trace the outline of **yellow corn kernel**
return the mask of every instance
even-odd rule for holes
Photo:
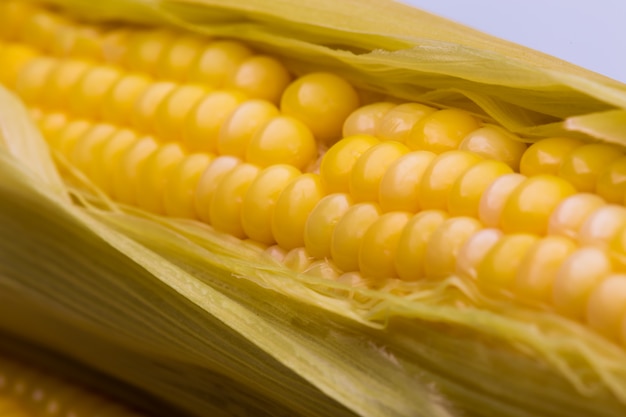
[[[412,149],[421,150],[428,150],[437,153],[453,150],[458,148],[464,137],[474,130],[480,128],[480,122],[469,113],[462,110],[454,109],[445,109],[436,111],[426,115],[415,125],[409,136],[406,143]]]
[[[122,125],[130,122],[131,115],[139,98],[145,93],[153,82],[149,77],[139,74],[128,74],[120,78],[109,91],[107,95],[103,98],[102,111],[102,118],[108,122]]]
[[[208,39],[202,38],[195,35],[180,35],[172,43],[168,43],[167,46],[159,56],[159,60],[155,68],[156,76],[160,78],[182,82],[186,82],[188,78],[187,74],[189,69],[195,62],[203,51],[203,48]]]
[[[405,143],[408,139],[414,126],[427,115],[436,112],[434,108],[418,103],[406,103],[395,106],[384,115],[378,124],[376,132],[376,136],[382,140],[393,140]]]
[[[447,206],[450,213],[456,216],[469,216],[478,218],[479,208],[482,196],[495,180],[504,175],[510,174],[513,172],[509,165],[503,162],[494,160],[485,160],[479,162],[465,171],[453,184],[449,194]]]
[[[333,193],[322,198],[312,211],[306,222],[305,231],[305,247],[310,255],[316,258],[321,259],[331,258],[331,247],[333,232],[336,225],[353,203],[352,199],[348,194],[342,193]]]
[[[308,269],[311,265],[311,258],[304,247],[300,247],[289,250],[283,260],[284,266],[290,269],[295,272],[302,273]]]
[[[226,141],[218,142],[220,128],[231,115],[246,98],[244,94],[236,91],[215,91],[208,94],[198,102],[189,114],[182,129],[183,137],[183,142],[186,148],[193,151],[216,152],[240,157],[244,157],[247,143],[230,142]],[[241,138],[242,137],[224,135],[225,139]]]
[[[115,199],[122,203],[132,205],[136,203],[136,197],[135,193],[136,185],[141,166],[148,158],[159,146],[157,142],[153,137],[145,136],[132,144],[127,148],[119,151],[118,159],[110,162],[112,170],[113,180],[113,195]]]
[[[412,214],[407,212],[401,212],[397,211],[384,214],[375,220],[367,229],[362,238],[359,250],[359,270],[364,277],[379,278],[391,278],[396,276],[395,265],[396,253],[398,245],[403,229],[411,218]]]
[[[529,250],[521,264],[517,273],[513,289],[516,295],[521,298],[540,302],[549,303],[551,298],[555,277],[560,267],[565,261],[577,248],[576,244],[570,239],[560,236],[546,236],[535,243]]]
[[[279,110],[271,103],[265,100],[252,99],[243,102],[228,116],[219,130],[217,142],[213,143],[209,141],[208,146],[206,140],[212,137],[205,138],[204,135],[206,131],[207,123],[201,122],[197,119],[190,123],[186,132],[184,141],[187,146],[191,148],[200,144],[207,148],[211,146],[224,149],[225,148],[231,150],[234,156],[243,157],[250,142],[255,133],[273,118],[279,116]]]
[[[605,205],[605,201],[601,198],[594,194],[584,193],[577,193],[563,200],[553,211],[549,219],[548,226],[548,233],[561,235],[575,240],[578,239],[580,229],[590,214]]]
[[[171,178],[174,168],[179,165],[185,156],[185,153],[181,145],[177,143],[169,143],[160,147],[147,158],[145,163],[141,166],[138,173],[135,193],[137,198],[137,205],[142,208],[156,214],[166,214],[163,196],[165,193],[165,186],[169,178]]]
[[[43,115],[43,117],[37,121],[39,129],[48,143],[52,145],[56,140],[59,134],[65,126],[69,123],[67,115],[64,113],[48,113]]]
[[[62,57],[72,57],[98,61],[103,60],[103,50],[102,45],[103,31],[98,28],[88,27],[74,27],[70,26],[62,28],[56,32],[55,40],[51,48],[53,54]]]
[[[66,125],[59,133],[49,144],[69,161],[70,156],[77,141],[87,132],[91,125],[90,123],[84,120],[75,120]]]
[[[117,130],[115,126],[109,124],[99,123],[91,126],[77,141],[73,147],[72,152],[69,156],[69,160],[88,177],[91,178],[92,176],[91,172],[94,167],[92,162],[95,158],[98,150]]]
[[[47,86],[49,78],[56,66],[58,60],[51,58],[42,56],[31,60],[22,68],[17,77],[15,84],[15,89],[20,98],[28,104],[33,105],[39,103],[45,86]]]
[[[479,264],[477,270],[477,281],[482,288],[487,291],[494,291],[511,289],[515,281],[517,273],[520,268],[523,264],[524,259],[539,239],[536,235],[521,233],[514,234],[506,234],[493,245]]]
[[[558,175],[560,167],[567,156],[573,151],[583,145],[582,141],[572,138],[554,137],[539,140],[530,146],[523,155],[520,162],[520,173],[527,176],[531,176],[543,174]]]
[[[197,103],[198,103],[210,92],[202,86],[189,84],[177,87],[166,96],[157,108],[154,119],[155,133],[160,140],[165,142],[181,140],[183,126],[188,115]]]
[[[121,154],[139,139],[133,130],[127,129],[120,129],[102,145],[102,148],[97,150],[96,157],[92,162],[92,166],[91,173],[93,182],[106,194],[111,196],[114,195],[114,183],[113,179],[115,167],[115,161],[119,160]]]
[[[69,93],[72,98],[69,102],[69,109],[74,116],[96,119],[100,118],[103,104],[102,99],[113,87],[119,80],[122,76],[121,70],[115,67],[109,66],[99,66],[90,69],[79,79],[74,87]]]
[[[424,173],[421,181],[419,185],[419,199],[421,207],[427,209],[435,209],[448,210],[448,199],[452,188],[457,179],[473,166],[477,164],[481,161],[480,157],[472,153],[457,150],[445,152],[439,155],[434,159]]]
[[[585,320],[589,327],[609,338],[615,340],[619,338],[621,331],[621,323],[626,317],[626,274],[614,274],[607,277],[592,291],[589,297],[585,314]]]
[[[573,186],[568,182],[560,178],[549,175],[539,175],[528,178],[518,185],[506,200],[501,215],[501,225],[504,233],[532,233],[540,235],[547,232],[549,218],[554,210],[563,200],[576,192]]]
[[[309,173],[300,176],[291,181],[277,199],[272,220],[272,232],[277,243],[282,247],[286,249],[291,249],[299,247],[304,247],[304,236],[307,218],[315,206],[321,199],[324,196],[319,175]]]
[[[401,279],[409,281],[417,280],[425,276],[426,252],[427,247],[432,235],[448,218],[449,214],[443,211],[437,210],[426,210],[417,214],[410,219],[405,226],[399,239],[395,262],[395,268],[398,275]]]
[[[380,123],[385,114],[395,107],[396,103],[386,102],[377,102],[360,107],[353,111],[346,119],[343,125],[342,132],[344,138],[350,136],[362,134],[367,135],[376,136],[379,128]]]
[[[626,200],[626,155],[613,161],[613,163],[602,173],[597,177],[595,192],[609,203],[620,204],[625,204]]]
[[[215,156],[211,154],[201,153],[194,153],[186,156],[177,164],[173,168],[170,175],[165,183],[164,194],[163,193],[165,213],[169,216],[176,217],[194,219],[198,218],[194,204],[194,196],[201,176]],[[231,193],[230,196],[235,199],[230,203],[238,203],[240,208],[242,196],[238,194],[235,195]],[[235,213],[239,214],[240,210]]]
[[[362,239],[366,231],[374,221],[380,217],[381,213],[380,207],[374,203],[358,203],[349,208],[337,223],[333,232],[331,244],[331,256],[336,265],[344,272],[358,271],[359,267],[359,251]]]
[[[227,81],[235,72],[242,62],[249,57],[252,53],[250,49],[241,42],[223,40],[210,43],[200,54],[196,62],[189,69],[188,82],[203,84],[213,88],[221,88],[225,86]]]
[[[456,264],[459,252],[464,243],[474,234],[481,230],[483,226],[479,221],[473,218],[460,216],[451,218],[442,223],[433,233],[427,244],[425,256],[425,273],[427,277],[446,277],[452,275],[456,269]]]
[[[256,241],[272,245],[275,241],[271,227],[275,204],[280,194],[292,180],[302,174],[297,168],[290,165],[281,164],[271,166],[261,171],[251,184],[244,196],[241,211],[241,218],[243,230],[247,236]]]
[[[208,224],[212,224],[210,208],[217,188],[223,178],[243,162],[238,158],[230,156],[219,156],[213,160],[201,176],[195,193],[194,204],[196,212],[202,221]]]
[[[243,163],[238,165],[224,176],[216,187],[210,206],[210,216],[211,224],[218,230],[227,233],[232,236],[242,238],[246,236],[242,225],[241,216],[242,204],[246,193],[250,186],[260,173],[260,169],[254,165]]]
[[[11,40],[18,39],[24,25],[31,17],[35,12],[35,7],[28,2],[18,1],[5,1],[0,2],[0,17],[1,21],[0,26],[0,39]]]
[[[320,168],[320,174],[323,185],[327,193],[338,192],[347,193],[350,189],[350,181],[351,173],[356,162],[364,152],[380,142],[376,137],[368,135],[357,135],[344,138],[335,144],[327,151],[322,160]]]
[[[18,38],[25,43],[43,51],[47,51],[50,49],[52,42],[55,37],[55,33],[69,23],[60,16],[39,8],[33,12],[28,18],[23,21]]]
[[[102,55],[104,62],[114,65],[123,66],[124,61],[127,53],[129,40],[134,32],[133,29],[121,27],[122,28],[115,28],[104,33],[101,40]]]
[[[45,85],[41,94],[40,99],[42,106],[51,109],[65,109],[69,106],[69,102],[72,98],[70,94],[73,87],[86,73],[90,69],[90,65],[87,61],[73,60],[67,60],[59,61],[55,67],[51,72],[45,81]]]
[[[597,246],[601,248],[607,248],[611,242],[626,224],[626,210],[623,206],[611,205],[605,205],[590,213],[585,220],[580,229],[578,237],[578,243],[583,246]]]
[[[350,193],[356,202],[368,201],[377,201],[381,182],[384,175],[388,168],[398,159],[409,152],[409,149],[404,145],[398,142],[392,141],[386,141],[375,145],[365,151],[355,162],[351,172],[349,185]]]
[[[558,313],[578,320],[582,320],[591,293],[606,277],[612,273],[612,264],[605,250],[594,247],[585,247],[577,250],[568,256],[559,269],[555,277],[552,294],[552,303]]]
[[[26,64],[35,58],[38,54],[35,50],[28,46],[17,44],[4,44],[0,42],[0,62],[3,62],[0,66],[0,83],[12,89],[15,85],[19,74]]]
[[[598,143],[596,144],[587,144],[579,147],[567,155],[559,169],[558,175],[571,183],[578,191],[585,192],[594,192],[598,178],[607,168],[612,163],[624,155],[622,150],[618,146],[604,143]]]
[[[268,101],[277,104],[279,102],[284,90],[291,81],[291,77],[286,68],[276,59],[268,56],[256,55],[247,58],[242,61],[233,75],[227,80],[226,87],[241,91],[249,97]]]
[[[426,170],[435,158],[436,154],[426,151],[415,151],[402,156],[393,162],[388,168],[381,179],[378,198],[382,209],[386,212],[393,211],[406,211],[415,213],[420,210],[419,193],[420,190],[419,185]]]
[[[133,71],[144,72],[151,75],[157,75],[158,67],[162,59],[176,39],[176,34],[167,30],[148,30],[133,32],[128,39],[128,49],[125,55],[125,66]]]
[[[477,268],[486,255],[501,238],[503,234],[501,230],[492,228],[486,228],[478,231],[470,236],[460,248],[457,256],[455,273],[459,276],[469,278],[473,280],[477,279]]]
[[[317,154],[317,145],[311,131],[301,122],[293,117],[285,116],[278,116],[271,119],[252,136],[246,150],[246,161],[264,167],[276,164],[289,164],[303,171],[315,161]]]
[[[526,144],[522,142],[520,138],[514,135],[500,127],[492,125],[487,125],[469,133],[462,141],[459,146],[459,150],[464,150],[475,153],[486,159],[493,159],[504,162],[514,171],[519,172],[520,161],[527,148]]]
[[[158,108],[165,99],[176,87],[175,83],[167,81],[153,83],[139,96],[134,105],[133,110],[130,116],[131,124],[137,131],[148,133],[155,133],[155,116]]]
[[[282,112],[298,119],[310,128],[317,140],[328,143],[335,142],[341,138],[343,124],[346,119],[359,105],[359,98],[354,88],[342,78],[330,73],[313,73],[301,77],[297,79],[287,87],[280,101],[280,107]]]

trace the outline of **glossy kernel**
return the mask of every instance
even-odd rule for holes
[[[516,234],[506,234],[492,246],[478,266],[477,271],[477,280],[482,289],[489,291],[498,291],[511,289],[515,281],[517,273],[522,265],[524,259],[539,239],[539,237],[531,234],[518,233]]]
[[[342,193],[335,193],[326,196],[320,200],[311,213],[306,221],[305,234],[305,247],[310,255],[316,258],[325,259],[331,257],[331,245],[333,232],[336,225],[353,203],[351,198],[348,194]]]
[[[567,156],[573,151],[583,145],[582,141],[574,138],[554,137],[539,140],[528,147],[520,162],[520,173],[527,176],[531,176],[543,174],[558,175],[559,170],[561,165]]]
[[[141,166],[148,158],[151,154],[157,150],[159,145],[153,137],[146,136],[133,143],[127,148],[119,150],[118,159],[110,162],[113,176],[113,197],[120,202],[131,205],[136,204],[136,199],[135,190],[139,174],[141,170]]]
[[[615,274],[607,276],[590,294],[585,314],[585,320],[589,327],[594,330],[610,339],[617,340],[621,332],[621,323],[626,317],[626,274]]]
[[[241,91],[249,97],[259,99],[266,100],[273,103],[278,103],[283,92],[291,80],[290,74],[281,62],[272,57],[260,55],[256,55],[248,58],[241,62],[239,66],[233,75],[226,84],[226,87]]]
[[[420,190],[419,185],[426,170],[437,155],[427,151],[415,151],[406,154],[393,162],[384,174],[380,183],[379,192],[379,200],[381,207],[385,212],[394,211],[401,211],[416,212],[420,210],[419,193]]]
[[[589,216],[595,211],[606,204],[603,199],[594,194],[586,193],[577,193],[563,200],[553,211],[549,219],[548,226],[548,233],[561,235],[576,240],[578,239],[580,228]]]
[[[159,56],[159,61],[156,66],[155,71],[157,76],[161,78],[183,82],[187,81],[189,69],[195,62],[203,51],[203,47],[209,40],[193,35],[184,35],[176,38],[173,42],[168,44],[164,50]]]
[[[344,138],[332,146],[326,153],[322,159],[320,169],[320,173],[323,186],[328,193],[337,192],[349,193],[351,172],[356,162],[363,153],[380,142],[376,137],[368,135],[357,135]]]
[[[477,269],[480,264],[486,255],[501,238],[503,234],[501,230],[492,228],[486,228],[478,231],[469,237],[460,248],[457,256],[455,273],[461,277],[469,278],[473,280],[477,279]]]
[[[395,265],[396,253],[401,233],[413,214],[405,212],[391,212],[382,215],[373,222],[367,229],[363,236],[359,250],[359,270],[364,277],[379,278],[392,278],[396,276]]]
[[[152,83],[137,99],[134,105],[130,118],[132,126],[137,130],[143,132],[155,132],[156,113],[157,109],[165,99],[176,87],[176,83],[163,81]]]
[[[578,237],[579,244],[585,246],[597,246],[603,248],[607,248],[610,243],[621,229],[626,225],[626,207],[615,205],[605,205],[590,213],[585,220],[580,229]]]
[[[500,161],[506,164],[514,171],[519,171],[520,161],[528,146],[521,141],[519,137],[495,125],[487,125],[469,133],[462,141],[459,146],[459,150],[464,150],[475,153],[486,159],[491,159]]]
[[[157,75],[159,64],[162,58],[176,39],[176,35],[172,32],[167,30],[149,30],[147,31],[138,31],[133,33],[128,40],[128,50],[125,55],[126,59],[125,65],[132,70],[139,72],[143,72],[152,75]]]
[[[107,95],[103,98],[102,113],[103,119],[111,123],[122,125],[128,123],[137,101],[148,89],[153,82],[153,80],[146,76],[138,74],[129,74],[122,77],[109,91]]]
[[[602,173],[598,177],[596,183],[596,193],[610,203],[619,204],[625,204],[626,198],[626,156],[617,159]]]
[[[385,114],[396,106],[394,103],[388,102],[378,102],[359,107],[353,111],[345,120],[342,130],[344,138],[349,136],[361,134],[376,136],[381,121]]]
[[[405,143],[409,138],[412,130],[417,123],[427,115],[436,112],[434,108],[418,103],[405,103],[395,106],[384,115],[378,124],[376,132],[376,136],[383,140],[393,140]]]
[[[209,165],[214,157],[212,154],[197,153],[187,155],[175,165],[170,172],[170,175],[165,183],[163,198],[165,212],[168,216],[175,217],[194,219],[198,218],[194,204],[194,195],[201,177],[203,173]]]
[[[362,239],[366,231],[370,226],[381,214],[379,206],[373,203],[358,203],[349,208],[337,223],[333,232],[331,244],[331,251],[332,259],[343,272],[359,271],[359,251]]]
[[[217,156],[210,164],[201,176],[197,186],[194,198],[194,205],[196,212],[201,220],[208,224],[212,224],[211,217],[211,204],[216,192],[218,186],[224,177],[242,163],[241,159],[231,156]]]
[[[583,145],[569,153],[559,168],[558,176],[570,182],[578,191],[585,192],[594,192],[596,188],[596,184],[601,174],[615,161],[624,155],[622,149],[616,146],[602,143]]]
[[[480,128],[480,122],[474,117],[466,111],[455,109],[445,109],[436,111],[425,116],[415,125],[408,138],[406,143],[411,149],[420,150],[426,150],[438,153],[453,150],[458,148],[464,137],[474,130]]]
[[[196,62],[188,69],[190,82],[203,84],[213,88],[221,88],[225,86],[228,78],[232,76],[243,61],[249,57],[252,53],[250,49],[242,43],[235,41],[222,40],[210,43],[200,54]]]
[[[70,111],[77,117],[100,118],[102,109],[102,98],[109,92],[122,76],[121,70],[111,66],[98,66],[87,71],[75,85],[70,94],[72,98],[69,102]]]
[[[172,90],[163,100],[157,108],[154,117],[154,130],[158,138],[163,142],[176,141],[180,141],[182,137],[182,133],[185,123],[187,117],[196,104],[206,97],[209,91],[203,86],[189,84],[191,85],[183,85]]]

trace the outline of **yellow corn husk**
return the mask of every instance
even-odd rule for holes
[[[110,201],[72,166],[64,166],[76,179],[68,183],[61,178],[49,149],[20,100],[0,86],[0,331],[8,337],[45,347],[162,399],[190,416],[267,415],[338,416],[622,416],[626,411],[626,350],[574,322],[545,311],[493,299],[458,278],[370,288],[298,274],[264,255],[254,244],[230,238],[196,222],[161,217]],[[626,86],[558,60],[482,34],[403,5],[382,0],[275,1],[247,0],[226,3],[216,0],[117,0],[113,1],[57,0],[48,2],[81,19],[164,26],[172,25],[198,33],[242,40],[282,58],[295,74],[323,70],[341,74],[363,90],[408,100],[467,109],[528,138],[562,134],[626,145]]]

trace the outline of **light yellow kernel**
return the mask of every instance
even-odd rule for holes
[[[385,114],[396,106],[396,103],[386,102],[377,102],[360,107],[353,111],[346,119],[343,125],[342,131],[343,137],[345,137],[362,134],[367,135],[376,136],[378,129],[380,123]]]
[[[549,219],[548,228],[548,233],[561,235],[575,240],[578,239],[580,229],[590,214],[606,204],[604,200],[595,194],[585,193],[577,193],[563,200],[553,211]]]
[[[543,174],[558,175],[560,167],[567,155],[584,144],[582,141],[574,138],[554,137],[539,140],[530,146],[524,153],[520,162],[520,173],[527,176],[531,176]]]
[[[570,182],[578,191],[585,192],[594,192],[596,188],[596,184],[600,175],[615,161],[625,155],[619,146],[603,143],[597,143],[583,145],[569,153],[565,158],[559,169],[558,176]]]
[[[264,253],[265,255],[270,257],[272,259],[282,264],[287,253],[287,251],[277,245],[270,245],[272,246],[268,246]]]
[[[10,88],[14,88],[18,75],[25,66],[33,59],[38,56],[38,52],[29,46],[18,44],[6,44],[0,43],[0,62],[4,63],[0,67],[0,83],[1,83]]]
[[[181,85],[174,89],[165,97],[157,108],[155,114],[154,131],[161,142],[180,141],[182,137],[182,132],[186,119],[191,111],[209,92],[204,86],[190,84],[188,85]]]
[[[72,88],[84,75],[90,68],[91,64],[86,61],[73,59],[59,61],[53,70],[47,78],[45,86],[40,99],[44,107],[52,109],[66,109],[71,98],[70,93]]]
[[[506,163],[513,171],[519,172],[520,161],[528,146],[521,141],[519,137],[498,126],[492,125],[485,125],[484,127],[474,130],[467,135],[459,145],[459,150],[465,150],[476,153],[486,159],[492,159]]]
[[[276,243],[272,231],[272,221],[275,204],[280,194],[292,180],[302,173],[294,167],[289,165],[282,164],[271,166],[265,169],[256,177],[247,190],[244,196],[241,211],[241,218],[243,230],[247,236],[257,241],[267,244]]]
[[[203,173],[214,158],[214,155],[205,153],[194,153],[186,156],[177,164],[173,168],[165,184],[163,199],[165,212],[168,216],[193,219],[197,219],[198,215],[195,210],[194,199],[198,184]],[[240,205],[241,196],[229,195],[238,199]]]
[[[325,154],[322,160],[320,168],[320,174],[323,185],[327,193],[338,192],[344,193],[349,192],[351,172],[355,163],[362,154],[369,149],[380,142],[376,137],[368,135],[357,135],[347,137],[334,144]]]
[[[148,89],[153,82],[150,77],[139,74],[130,74],[122,76],[104,98],[102,108],[102,115],[103,119],[111,123],[122,125],[129,122],[133,111],[138,100]]]
[[[585,220],[580,229],[578,237],[578,243],[583,246],[597,246],[601,248],[608,248],[611,241],[615,238],[617,234],[626,224],[626,207],[611,204],[600,207],[591,213]]]
[[[317,145],[311,131],[303,123],[296,119],[288,116],[278,116],[271,119],[253,135],[246,150],[246,161],[264,167],[276,164],[289,164],[303,171],[315,161],[317,154]]]
[[[217,185],[211,201],[210,210],[210,216],[211,224],[218,230],[239,238],[244,238],[246,235],[242,225],[241,214],[244,197],[248,189],[260,172],[259,168],[251,164],[243,163],[238,165],[223,177]]]
[[[437,153],[453,150],[458,148],[464,137],[474,130],[480,128],[480,121],[467,112],[459,109],[446,109],[436,111],[426,115],[415,125],[408,137],[406,143],[411,149],[420,150],[428,150]]]
[[[435,158],[427,168],[422,177],[419,187],[419,200],[421,208],[447,210],[449,196],[454,183],[469,169],[481,161],[481,157],[469,152],[456,150],[446,152],[439,155]]]
[[[101,149],[97,150],[95,159],[92,162],[92,175],[93,181],[107,195],[112,196],[114,192],[113,177],[116,164],[114,162],[120,160],[120,155],[134,143],[138,141],[137,135],[131,129],[120,129],[104,143]]]
[[[115,67],[109,66],[98,66],[88,70],[77,82],[74,87],[69,93],[72,98],[69,102],[69,109],[72,114],[81,117],[87,117],[93,119],[97,119],[101,117],[102,107],[102,99],[109,92],[122,76],[121,70]]]
[[[31,60],[22,68],[17,77],[15,85],[15,90],[22,100],[31,105],[38,104],[44,92],[51,74],[54,70],[58,62],[56,59],[43,56]]]
[[[99,123],[91,126],[77,141],[72,150],[69,160],[89,178],[92,178],[91,170],[93,169],[93,165],[92,161],[96,158],[96,150],[116,132],[116,127],[112,125],[103,123]]]
[[[427,277],[447,277],[453,274],[456,270],[456,264],[460,249],[469,238],[484,227],[479,221],[473,218],[460,216],[451,218],[443,222],[432,234],[426,246],[424,272]]]
[[[338,279],[341,273],[341,271],[331,262],[327,260],[319,260],[311,262],[310,266],[305,269],[304,273],[311,276],[327,280],[332,280],[334,281]]]
[[[256,132],[270,120],[279,115],[278,109],[270,102],[263,100],[252,99],[243,102],[226,118],[218,133],[217,143],[210,145],[219,148],[230,150],[232,155],[243,158],[251,139]],[[208,143],[201,138],[204,132],[202,124],[197,124],[191,123],[187,132],[186,143]]]
[[[27,18],[22,24],[20,34],[17,36],[26,44],[31,45],[40,50],[48,51],[54,38],[54,34],[64,26],[69,23],[59,15],[47,11],[42,9],[38,9]]]
[[[66,114],[58,112],[59,113],[48,113],[44,114],[42,118],[37,122],[39,128],[45,140],[51,145],[62,130],[68,123],[68,118]]]
[[[419,185],[426,170],[437,155],[428,151],[415,151],[406,154],[393,162],[388,168],[384,174],[380,183],[378,196],[381,207],[385,212],[394,211],[405,211],[414,213],[420,210],[419,192],[420,190]]]
[[[211,163],[204,172],[200,179],[195,193],[194,204],[196,212],[201,220],[211,225],[210,211],[211,203],[215,194],[217,187],[225,176],[229,173],[242,162],[239,158],[228,156],[217,156]]]
[[[176,35],[172,32],[167,30],[144,30],[133,32],[131,36],[127,39],[128,43],[128,49],[125,55],[125,66],[133,71],[142,72],[152,75],[156,75],[158,66],[161,60],[161,57],[165,55],[170,47],[176,39]]]
[[[101,42],[103,60],[109,64],[123,66],[125,61],[128,48],[129,41],[134,32],[133,28],[119,27],[108,31],[103,34]]]
[[[401,234],[408,221],[411,219],[412,214],[407,212],[391,212],[382,215],[369,226],[363,236],[359,250],[359,270],[364,277],[369,277],[379,279],[396,277],[395,265],[396,253]]]
[[[342,193],[333,193],[321,199],[312,211],[306,222],[305,229],[305,247],[308,253],[312,256],[319,259],[331,258],[331,245],[333,233],[336,225],[353,203],[351,198],[348,194]]]
[[[209,44],[201,53],[197,61],[188,69],[190,82],[203,84],[215,88],[221,88],[225,86],[227,81],[235,72],[241,63],[252,54],[249,48],[237,41],[216,41]]]
[[[612,273],[612,264],[605,250],[594,247],[584,247],[575,251],[563,262],[556,275],[552,291],[552,303],[557,311],[561,314],[578,320],[582,320],[591,293],[607,275]]]
[[[135,192],[137,179],[140,171],[141,166],[158,147],[157,141],[153,138],[145,135],[127,148],[120,151],[118,159],[110,161],[113,178],[113,196],[119,202],[131,205],[136,204],[136,197]]]
[[[160,55],[158,64],[156,66],[156,75],[160,78],[182,82],[187,82],[189,69],[195,62],[199,58],[208,39],[199,37],[194,35],[181,35],[175,39],[172,43],[167,44],[167,46]]]
[[[69,161],[71,155],[74,147],[79,138],[83,136],[91,126],[91,124],[84,120],[75,120],[66,125],[59,133],[59,135],[49,144]]]
[[[359,268],[359,250],[363,236],[369,227],[381,214],[380,208],[377,204],[371,203],[358,203],[349,208],[337,223],[332,235],[331,246],[331,256],[336,265],[344,272],[357,271]]]
[[[449,216],[447,212],[436,210],[425,210],[412,217],[405,226],[399,239],[398,246],[396,252],[395,269],[399,277],[404,280],[411,281],[425,277],[426,249],[432,235],[437,228],[447,220]]]
[[[310,256],[307,252],[305,248],[301,247],[297,247],[292,249],[287,252],[283,260],[283,265],[295,272],[301,273],[308,269],[311,266],[312,260]]]
[[[288,249],[304,246],[304,236],[306,221],[314,207],[324,195],[322,189],[321,182],[319,176],[315,174],[303,174],[290,182],[277,199],[273,214],[272,225],[272,232],[278,244],[282,247]]]
[[[273,57],[261,55],[255,55],[242,60],[234,74],[226,81],[226,87],[241,91],[249,97],[259,99],[266,100],[275,104],[279,103],[281,96],[291,80],[291,76],[282,63]]]
[[[512,169],[504,162],[493,160],[484,160],[471,167],[460,176],[453,185],[448,196],[448,209],[451,214],[457,216],[461,215],[466,216],[478,217],[480,202],[483,195],[495,180],[504,175],[513,173]]]
[[[605,278],[591,293],[586,307],[585,321],[590,328],[610,339],[616,340],[620,337],[621,331],[621,323],[626,317],[626,274],[613,274]]]
[[[392,141],[386,141],[375,145],[365,151],[355,162],[350,175],[349,189],[351,194],[355,201],[359,202],[366,201],[377,201],[381,182],[384,175],[388,168],[398,159],[405,154],[409,153],[409,149],[404,145],[398,142]]]
[[[136,100],[130,118],[131,124],[137,131],[144,132],[154,133],[156,114],[157,109],[168,95],[176,88],[176,83],[164,81],[152,83]]]
[[[297,79],[287,87],[281,99],[280,106],[282,112],[300,120],[311,129],[317,140],[327,143],[331,143],[341,139],[343,123],[346,119],[359,105],[359,98],[354,88],[344,79],[336,75],[328,73],[311,73]]]
[[[177,143],[169,143],[161,146],[147,158],[146,162],[141,166],[137,177],[136,188],[136,196],[138,206],[150,212],[162,215],[166,213],[164,203],[165,185],[169,178],[171,178],[174,168],[179,165],[185,156],[185,153],[181,145]]]
[[[570,239],[560,236],[547,236],[537,241],[529,250],[526,256],[522,262],[516,276],[514,287],[515,294],[520,298],[545,303],[549,303],[553,289],[554,280],[560,267],[565,261],[577,248],[576,244]]]
[[[496,244],[492,246],[478,266],[477,271],[477,281],[483,290],[490,292],[510,289],[514,285],[517,273],[521,266],[524,259],[539,239],[536,235],[521,233],[515,234],[507,234],[500,238]]]
[[[547,232],[549,218],[554,210],[562,201],[576,192],[573,186],[563,179],[550,175],[538,175],[526,179],[510,194],[503,208],[500,223],[505,233],[532,233],[541,235]]]
[[[477,269],[480,264],[486,255],[501,238],[503,234],[501,230],[492,228],[486,228],[478,231],[469,237],[460,248],[457,256],[455,272],[458,276],[475,280],[477,277]]]
[[[617,159],[602,173],[597,178],[595,190],[598,195],[606,200],[607,202],[617,204],[624,204],[626,197],[626,156]]]
[[[395,140],[401,142],[406,143],[410,136],[412,130],[417,123],[427,115],[437,111],[433,108],[419,103],[405,103],[396,106],[386,113],[378,125],[376,132],[376,136],[382,140]]]
[[[239,148],[240,144],[235,142],[231,143],[227,142],[219,143],[218,140],[220,128],[236,109],[245,101],[246,97],[243,93],[232,91],[215,91],[208,94],[192,109],[187,118],[182,130],[183,138],[182,140],[186,148],[192,151],[217,152],[217,153],[242,157],[244,156],[245,148]]]

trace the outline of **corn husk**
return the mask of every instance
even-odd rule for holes
[[[536,307],[492,299],[456,277],[410,284],[394,282],[376,290],[294,273],[265,256],[254,245],[229,238],[200,223],[159,217],[109,201],[71,166],[65,167],[74,177],[62,179],[47,146],[19,100],[2,87],[0,91],[0,328],[5,335],[67,355],[80,363],[162,399],[190,416],[228,415],[273,416],[622,416],[626,411],[626,350],[581,326]],[[386,1],[260,1],[172,0],[115,1],[58,0],[51,2],[84,19],[154,25],[173,25],[208,35],[243,39],[286,60],[292,71],[330,70],[348,77],[360,88],[405,99],[469,109],[488,121],[495,121],[533,141],[539,135],[565,134],[626,145],[626,86],[547,56],[493,38],[411,8]]]

